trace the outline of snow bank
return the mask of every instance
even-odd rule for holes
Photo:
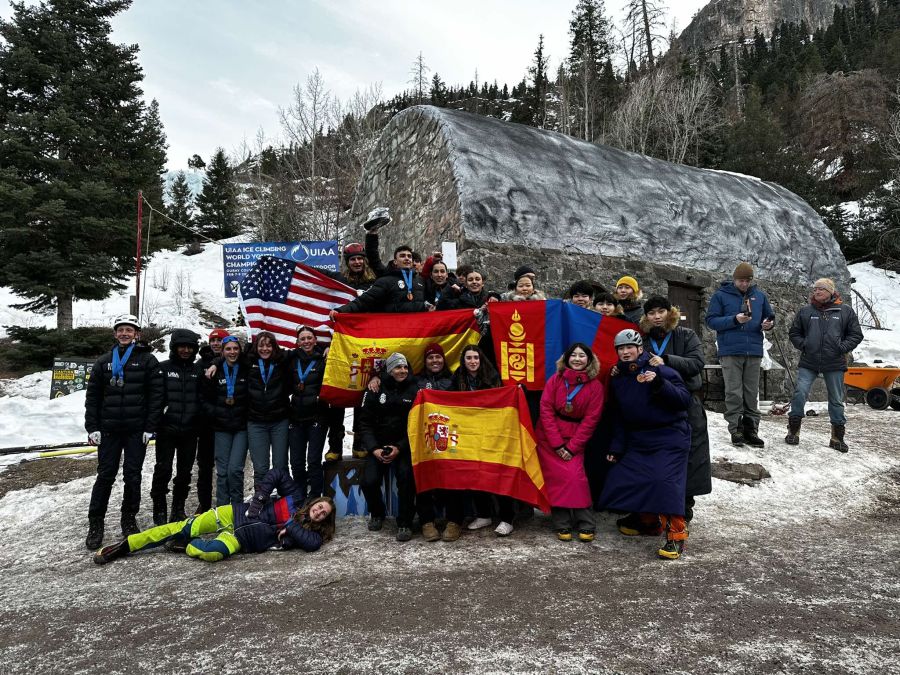
[[[0,447],[14,447],[32,445],[77,442],[83,442],[86,438],[84,423],[85,392],[81,391],[55,399],[49,399],[49,377],[43,387],[43,395],[39,397],[37,388],[28,389],[27,395],[0,396],[0,428],[2,432]],[[37,375],[46,376],[45,372]]]
[[[855,280],[853,284],[854,295],[852,299],[853,305],[859,314],[865,336],[863,342],[854,352],[855,361],[876,365],[878,359],[885,365],[900,365],[900,274],[874,267],[870,262],[850,265],[851,274]],[[877,330],[871,327],[874,323],[870,314],[856,295],[857,293],[867,300],[872,306],[884,330]]]

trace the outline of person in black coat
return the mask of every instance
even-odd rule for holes
[[[198,422],[197,465],[198,470],[196,487],[198,502],[196,513],[200,514],[210,509],[212,505],[212,497],[213,479],[215,464],[215,434],[211,420],[202,415]],[[210,366],[215,359],[222,357],[222,340],[229,336],[229,332],[222,328],[215,328],[209,333],[208,344],[201,347],[199,353],[201,365],[204,371]]]
[[[190,330],[176,329],[171,335],[169,359],[159,365],[164,385],[164,410],[156,442],[156,459],[150,493],[153,504],[153,521],[157,526],[167,522],[185,520],[185,502],[190,489],[191,473],[197,449],[198,424],[202,416],[200,390],[203,378],[202,364],[195,361],[199,345],[199,336]],[[172,476],[172,462],[177,457],[176,474],[174,482],[171,515],[167,520],[166,496],[168,492],[168,484]]]
[[[291,472],[295,482],[311,497],[321,496],[324,491],[324,474],[322,464],[322,454],[326,438],[325,414],[329,406],[318,399],[324,373],[325,361],[322,349],[318,347],[316,334],[312,328],[302,325],[297,330],[297,348],[289,356],[288,369],[292,386],[289,440]]]
[[[249,403],[247,428],[249,451],[254,471],[254,484],[259,483],[271,467],[288,469],[288,444],[291,382],[287,366],[288,359],[284,350],[278,345],[275,335],[267,331],[262,331],[256,337],[248,354],[248,383]]]
[[[425,302],[425,289],[424,280],[416,273],[413,263],[412,250],[409,246],[401,245],[394,252],[394,267],[383,276],[379,277],[371,287],[356,299],[332,311],[332,318],[335,313],[374,312],[408,312],[431,311],[435,309],[434,305]]]
[[[128,315],[117,318],[114,322],[116,345],[93,365],[86,391],[85,408],[85,426],[90,443],[98,446],[97,476],[92,490],[88,512],[89,526],[85,544],[91,551],[103,544],[104,520],[111,492],[119,467],[122,461],[124,489],[121,511],[121,528],[124,536],[138,531],[136,517],[140,504],[141,479],[147,444],[158,427],[163,405],[163,388],[157,360],[147,345],[139,342],[140,327],[135,317]]]
[[[844,439],[846,424],[844,409],[844,374],[847,369],[847,357],[860,343],[864,337],[856,314],[850,306],[844,303],[831,279],[821,278],[814,282],[809,304],[798,311],[789,330],[790,341],[801,353],[795,390],[791,403],[788,433],[784,442],[793,445],[799,444],[799,433],[804,414],[804,407],[810,390],[818,375],[822,374],[828,393],[828,410],[832,431],[829,446],[841,452],[847,452],[849,448]]]
[[[101,565],[144,549],[165,545],[168,550],[186,552],[189,556],[216,563],[236,553],[259,553],[273,548],[286,549],[298,548],[307,552],[315,551],[332,538],[335,528],[335,505],[330,498],[323,496],[304,504],[301,489],[284,469],[273,469],[265,476],[251,500],[222,506],[181,522],[165,524],[130,536],[126,539],[99,550],[93,557],[94,563]],[[279,498],[271,502],[271,492],[278,489]],[[214,539],[201,539],[202,534],[217,534]]]
[[[247,428],[247,417],[249,401],[247,361],[242,357],[240,344],[236,336],[228,336],[223,339],[222,358],[216,360],[208,371],[201,390],[204,413],[215,429],[216,493],[216,505],[221,506],[242,501],[244,486],[244,467],[248,451]]]
[[[410,375],[407,359],[402,353],[394,352],[385,360],[385,375],[377,392],[365,390],[362,403],[361,427],[363,447],[368,453],[360,484],[371,514],[368,527],[370,531],[378,531],[382,529],[386,510],[381,491],[384,476],[390,467],[394,467],[399,499],[397,522],[398,528],[397,541],[410,541],[412,534],[411,530],[415,509],[415,486],[411,462],[411,452],[407,432],[408,416],[420,387],[416,378]]]
[[[680,325],[681,316],[679,308],[673,307],[667,298],[660,296],[651,296],[644,305],[645,316],[641,319],[641,328],[645,335],[644,345],[651,354],[649,362],[651,366],[667,365],[680,374],[691,396],[691,403],[688,412],[688,421],[691,428],[691,450],[688,462],[686,486],[685,518],[689,523],[692,519],[696,496],[708,494],[712,492],[710,452],[706,413],[700,395],[703,384],[702,375],[705,364],[701,340],[693,330]]]

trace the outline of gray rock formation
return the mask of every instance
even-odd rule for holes
[[[752,38],[755,29],[767,36],[771,35],[773,29],[783,21],[798,23],[805,22],[811,31],[831,25],[835,6],[850,6],[854,0],[712,0],[698,12],[680,36],[680,42],[687,49],[693,51],[716,49],[721,45],[732,42],[738,38],[742,29],[747,39]]]

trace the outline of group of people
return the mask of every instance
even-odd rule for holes
[[[273,546],[315,550],[334,533],[335,506],[325,494],[323,462],[340,461],[344,411],[319,399],[326,356],[313,326],[297,326],[295,350],[282,349],[273,334],[263,331],[248,346],[222,328],[214,330],[201,351],[197,334],[180,328],[171,335],[169,359],[160,364],[139,338],[140,326],[132,315],[114,321],[115,347],[95,363],[87,388],[86,425],[90,442],[98,446],[98,469],[89,507],[86,546],[95,551],[103,544],[105,516],[113,482],[122,462],[125,487],[121,513],[122,540],[96,552],[99,565],[136,550],[161,545],[206,560],[220,560],[239,551],[260,551]],[[606,374],[588,344],[569,344],[542,392],[528,392],[553,526],[560,541],[593,541],[596,508],[618,512],[617,529],[626,536],[665,536],[657,555],[668,560],[681,556],[697,497],[712,491],[706,413],[700,398],[705,361],[700,336],[680,323],[680,311],[663,296],[644,297],[635,277],[622,276],[611,293],[586,280],[574,283],[566,297],[573,304],[633,323],[614,337],[618,363]],[[495,525],[498,537],[512,534],[515,520],[534,512],[508,497],[475,491],[446,490],[416,491],[406,424],[418,390],[473,391],[503,386],[494,363],[487,303],[546,299],[533,268],[521,265],[504,293],[486,291],[484,270],[462,266],[451,272],[438,252],[423,261],[409,246],[397,247],[388,265],[379,260],[377,231],[391,220],[378,209],[366,223],[366,245],[348,244],[343,251],[345,270],[332,274],[357,290],[359,297],[332,312],[423,312],[470,307],[478,319],[482,340],[464,349],[457,363],[449,363],[439,343],[424,347],[424,372],[410,373],[408,354],[389,354],[353,414],[353,456],[365,461],[360,483],[370,511],[369,530],[381,531],[386,514],[382,491],[386,470],[393,468],[398,490],[397,540],[410,541],[417,514],[425,541],[457,541],[463,532]],[[764,293],[753,282],[753,267],[742,262],[709,302],[705,324],[715,331],[726,391],[726,418],[733,443],[759,446],[758,384],[764,332],[774,328],[775,315]],[[827,278],[814,283],[809,305],[798,312],[790,331],[791,341],[802,353],[786,443],[797,444],[806,396],[815,377],[822,373],[828,387],[833,447],[845,453],[842,376],[848,353],[863,339],[856,317]],[[146,444],[156,434],[156,461],[151,489],[154,527],[141,533],[136,524]],[[190,517],[184,512],[196,458],[198,511]],[[244,467],[248,453],[253,467],[254,497],[244,502]],[[322,457],[330,431],[339,440]],[[215,507],[212,502],[212,467],[216,474]],[[166,504],[170,480],[173,500]]]

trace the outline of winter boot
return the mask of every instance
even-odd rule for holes
[[[153,522],[156,527],[167,523],[167,507],[165,499],[160,500],[156,499],[153,503]]]
[[[679,559],[683,553],[685,546],[685,542],[682,540],[667,540],[664,546],[658,549],[658,557],[662,559],[672,560]]]
[[[829,445],[832,448],[837,450],[842,453],[848,453],[849,447],[844,441],[845,429],[845,425],[834,425],[833,423],[831,437]]]
[[[324,458],[324,463],[336,463],[342,459],[341,453],[335,450],[331,449],[325,453]]]
[[[173,500],[171,512],[168,522],[180,522],[187,519],[183,501],[177,501]]]
[[[89,518],[89,530],[85,542],[86,548],[92,551],[99,549],[102,543],[104,535],[104,519],[102,518],[92,517],[94,518]]]
[[[638,513],[631,513],[624,517],[616,520],[616,525],[621,534],[628,536],[658,536],[662,533],[663,529],[658,520],[655,524],[643,521]]]
[[[122,513],[120,521],[122,536],[126,538],[131,535],[138,534],[140,530],[137,525],[135,513]]]
[[[103,565],[128,554],[130,551],[127,539],[124,539],[114,544],[110,545],[104,547],[95,553],[93,560],[97,565]]]
[[[752,419],[745,417],[743,420],[743,434],[745,443],[753,447],[764,447],[765,443],[758,435],[757,428],[757,424]]]
[[[785,438],[785,443],[791,445],[799,445],[799,435],[803,419],[803,417],[790,416],[788,420],[788,432]]]
[[[731,434],[731,442],[733,446],[739,447],[743,447],[745,440],[742,430],[740,428]]]

